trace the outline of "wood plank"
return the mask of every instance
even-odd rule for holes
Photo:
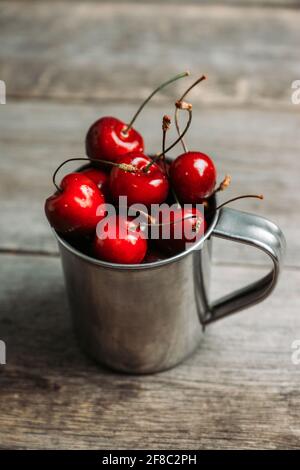
[[[278,6],[286,8],[296,8],[299,4],[299,0],[225,0],[223,3],[219,0],[189,0],[185,3],[195,5],[203,4],[218,5],[223,4],[228,5],[243,6],[247,8],[254,6],[261,6],[273,8],[274,6]],[[140,3],[140,0],[101,0],[101,3],[130,4],[135,4]],[[182,0],[165,0],[164,3],[172,4],[176,5],[182,3]],[[160,0],[143,0],[143,4],[156,4],[160,3]],[[74,3],[83,3],[83,0],[63,0],[66,2],[68,1]],[[99,0],[88,0],[88,3],[95,3],[99,2]],[[34,0],[20,0],[23,4],[26,1],[28,4]],[[0,3],[8,1],[6,0],[0,0]]]
[[[28,103],[11,103],[0,107],[0,133],[1,149],[0,172],[0,213],[2,229],[0,235],[0,249],[57,252],[56,245],[43,213],[43,201],[52,191],[51,174],[57,165],[66,158],[83,155],[83,144],[86,128],[101,114],[115,115],[125,119],[133,114],[135,106],[127,105],[109,105],[103,102],[101,106],[81,105],[59,105],[51,103],[32,102]],[[223,200],[238,194],[258,192],[265,194],[265,201],[247,200],[235,203],[234,207],[258,213],[272,219],[280,225],[286,234],[289,247],[287,263],[294,266],[300,266],[300,240],[298,236],[298,219],[299,193],[298,188],[300,136],[299,131],[300,117],[292,106],[290,112],[276,108],[261,110],[247,108],[196,106],[194,110],[194,119],[188,139],[190,148],[201,150],[214,156],[219,172],[219,179],[227,172],[233,176],[232,186],[222,196]],[[167,106],[157,107],[152,105],[147,108],[138,123],[138,128],[143,132],[149,153],[160,149],[161,132],[160,120],[163,113],[174,111],[171,102]],[[250,249],[218,240],[215,245],[216,260],[224,262],[241,261],[265,263],[265,259]],[[170,141],[175,136],[171,132]],[[65,170],[71,172],[72,166]],[[178,147],[177,154],[182,150]]]
[[[253,308],[210,326],[207,330],[201,347],[195,355],[178,367],[160,374],[136,377],[112,373],[94,364],[79,351],[74,338],[67,309],[59,261],[45,257],[5,256],[0,256],[0,337],[7,343],[7,366],[0,366],[0,440],[2,448],[108,448],[112,449],[133,448],[191,449],[214,448],[298,448],[300,436],[299,367],[291,363],[291,344],[300,328],[298,297],[300,270],[287,271],[270,299]],[[214,294],[218,295],[232,288],[232,284],[239,285],[262,274],[261,268],[220,267],[215,273]]]
[[[291,83],[300,77],[299,51],[300,35],[299,25],[300,11],[295,9],[253,7],[248,9],[245,23],[245,8],[222,5],[179,4],[175,7],[171,4],[160,4],[159,11],[150,4],[75,2],[70,9],[70,2],[57,2],[54,9],[51,1],[35,2],[26,1],[26,9],[17,1],[5,1],[0,4],[1,11],[0,20],[0,78],[6,81],[8,94],[13,96],[50,97],[60,99],[116,100],[141,98],[147,95],[154,86],[180,70],[191,69],[196,76],[204,71],[210,78],[205,88],[194,93],[194,101],[204,102],[257,103],[279,101],[290,104]],[[165,92],[173,96],[178,93],[179,85],[175,85]]]

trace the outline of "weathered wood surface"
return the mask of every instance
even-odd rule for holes
[[[228,0],[229,6],[193,1],[174,5],[171,0],[158,7],[151,2],[19,2],[0,0],[0,79],[7,82],[7,105],[0,107],[0,338],[7,342],[7,366],[0,366],[0,448],[273,448],[300,448],[299,367],[291,362],[291,342],[300,338],[299,287],[300,278],[299,193],[300,108],[291,104],[291,81],[300,79],[299,52],[300,38],[298,0]],[[221,176],[225,173],[232,173],[233,185],[222,198],[245,192],[265,193],[265,202],[249,201],[238,202],[235,207],[256,212],[274,220],[283,228],[288,240],[287,267],[274,294],[265,302],[208,328],[202,346],[196,354],[177,368],[157,375],[138,377],[115,374],[97,366],[80,352],[72,332],[56,245],[43,214],[43,201],[51,190],[51,172],[64,158],[83,155],[85,130],[99,115],[112,114],[128,120],[141,99],[160,81],[186,67],[197,73],[207,72],[210,80],[190,95],[194,105],[194,121],[188,140],[190,148],[196,148],[214,155]],[[215,244],[215,265],[213,271],[213,295],[217,297],[258,277],[267,269],[267,261],[253,251],[218,240]],[[160,148],[160,119],[164,113],[173,111],[172,101],[184,87],[181,81],[156,98],[136,125],[144,133],[149,151]]]
[[[261,6],[266,7],[273,8],[274,6],[288,8],[297,8],[299,5],[299,0],[224,0],[222,3],[227,6],[232,6],[230,5],[245,7]],[[99,3],[103,4],[108,3],[113,4],[135,4],[140,3],[152,5],[155,4],[160,3],[160,0],[139,0],[88,0],[88,3]],[[221,2],[218,0],[187,0],[184,4],[197,5],[203,5],[207,4],[219,6]],[[182,0],[164,0],[164,3],[167,3],[171,5],[177,5],[182,3]],[[82,0],[64,0],[65,3],[82,3]],[[21,2],[31,3],[36,0],[18,0]],[[9,1],[7,0],[0,0],[0,3]],[[62,0],[55,0],[60,1]]]
[[[184,2],[180,4],[160,4],[159,11],[150,4],[104,3],[74,2],[55,2],[54,8],[51,1],[27,2],[25,9],[22,2],[0,2],[0,77],[7,82],[8,93],[13,96],[84,99],[127,100],[146,96],[156,83],[160,82],[180,69],[192,69],[196,74],[207,73],[210,79],[205,91],[201,90],[195,94],[195,99],[202,102],[257,103],[279,101],[290,104],[291,83],[299,77],[300,11],[296,9],[254,7],[246,9],[237,7],[191,4]],[[179,85],[167,91],[171,94]]]
[[[300,441],[300,368],[291,363],[292,341],[299,339],[300,323],[298,296],[300,274],[298,270],[285,272],[274,296],[267,302],[208,328],[202,345],[196,354],[177,368],[160,374],[138,377],[115,374],[100,368],[80,353],[73,335],[67,310],[59,260],[39,256],[1,256],[0,279],[0,331],[7,344],[8,365],[0,367],[0,446],[20,448],[134,448],[298,448]],[[230,267],[230,280],[227,267],[219,267],[215,272],[215,295],[231,288],[233,281],[239,285],[262,274],[262,268]]]

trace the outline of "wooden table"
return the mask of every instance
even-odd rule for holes
[[[291,359],[293,341],[300,338],[299,288],[300,284],[299,188],[300,166],[300,107],[291,103],[291,83],[300,77],[300,13],[298,0],[232,0],[221,6],[211,2],[120,2],[54,2],[48,1],[0,1],[0,78],[7,84],[7,105],[0,105],[0,218],[0,338],[7,344],[7,365],[0,367],[0,448],[155,448],[159,449],[298,448],[300,443],[300,365],[294,365]],[[200,149],[214,156],[221,177],[230,172],[233,181],[226,197],[247,192],[264,192],[265,201],[245,200],[233,206],[258,213],[276,221],[285,232],[288,243],[286,267],[275,293],[264,303],[209,327],[200,350],[182,365],[164,373],[138,377],[115,374],[97,366],[80,352],[73,335],[56,244],[43,213],[43,200],[52,192],[51,173],[58,164],[69,156],[83,156],[85,133],[90,123],[101,115],[112,114],[128,120],[141,100],[161,81],[186,68],[192,69],[194,79],[204,71],[210,79],[190,95],[194,108],[194,120],[188,140],[190,148]],[[268,268],[267,260],[250,249],[216,241],[214,249],[213,295],[218,296],[262,275]],[[136,125],[145,134],[148,151],[160,149],[162,114],[173,112],[173,102],[186,87],[182,82],[174,85],[152,101]]]

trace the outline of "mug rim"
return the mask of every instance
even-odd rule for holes
[[[105,268],[109,268],[115,270],[143,270],[157,268],[176,262],[192,253],[202,245],[211,235],[217,223],[219,215],[219,210],[216,210],[209,227],[205,234],[194,244],[186,250],[183,251],[175,255],[162,260],[147,263],[135,264],[129,264],[113,263],[97,259],[81,252],[75,248],[69,243],[65,240],[52,228],[54,234],[60,245],[64,247],[68,251],[79,258],[85,261],[98,266]]]

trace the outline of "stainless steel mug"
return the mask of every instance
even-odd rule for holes
[[[168,259],[147,264],[135,265],[118,265],[97,260],[78,251],[56,234],[60,250],[68,295],[76,333],[84,350],[101,363],[117,370],[132,373],[154,373],[174,366],[190,355],[198,346],[203,335],[204,328],[207,324],[262,301],[271,293],[277,281],[282,262],[285,245],[284,237],[280,229],[273,223],[261,217],[228,208],[224,208],[216,212],[209,229],[204,237],[186,251]],[[269,255],[273,263],[271,272],[261,279],[211,304],[209,297],[209,289],[212,241],[215,236],[254,246]]]

